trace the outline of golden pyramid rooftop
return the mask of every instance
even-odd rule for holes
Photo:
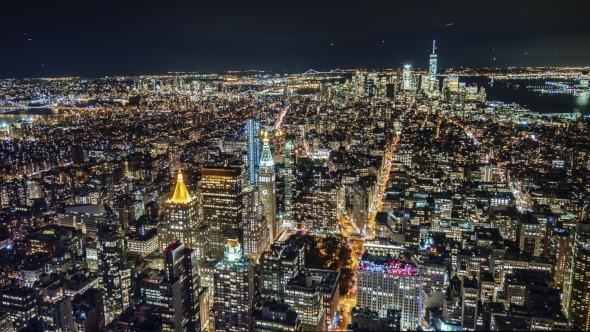
[[[179,169],[175,190],[171,199],[170,200],[171,202],[176,203],[183,204],[188,203],[193,200],[192,199],[186,186],[183,179],[183,175]]]

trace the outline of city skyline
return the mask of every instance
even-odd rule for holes
[[[61,76],[56,78],[0,78],[0,332],[234,332],[567,331],[590,330],[590,69],[582,64],[590,53],[586,3],[519,2],[422,2],[218,3],[133,1],[107,2],[95,5],[72,3],[9,4],[17,13],[0,22],[7,51],[0,52],[0,76],[13,72]],[[269,70],[273,66],[291,68],[304,63],[307,69]],[[227,65],[258,70],[217,70]],[[105,76],[104,71],[141,74]],[[531,66],[531,64],[561,62],[560,66]],[[511,67],[522,61],[530,66]]]

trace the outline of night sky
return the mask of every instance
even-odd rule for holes
[[[234,69],[261,69],[297,71],[340,68],[398,68],[405,62],[411,62],[414,67],[426,68],[432,40],[436,38],[439,57],[439,67],[514,66],[566,65],[571,66],[590,65],[590,1],[519,0],[503,1],[344,1],[199,1],[193,0],[145,1],[56,1],[3,0],[0,23],[0,77],[35,77],[161,74],[171,71],[212,71]]]

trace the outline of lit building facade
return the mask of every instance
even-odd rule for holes
[[[166,280],[160,284],[162,304],[163,309],[162,314],[162,327],[163,331],[185,331],[189,332],[200,331],[201,324],[200,322],[199,299],[199,278],[196,251],[185,247],[179,240],[167,246],[163,251],[164,268]]]
[[[295,277],[304,271],[305,263],[305,255],[303,243],[291,241],[289,244],[276,242],[271,248],[262,254],[260,260],[260,292],[263,298],[283,298],[286,285],[290,279]]]
[[[405,64],[403,68],[403,90],[406,91],[412,91],[413,89],[412,68],[411,64]]]
[[[193,248],[196,246],[195,239],[195,233],[198,221],[198,201],[195,197],[190,195],[180,171],[178,172],[175,190],[171,198],[165,202],[165,213],[163,222],[159,223],[158,228],[158,234],[160,246],[164,249],[169,244],[179,240],[187,244],[187,246]]]
[[[275,176],[274,163],[269,145],[269,140],[265,135],[259,167],[258,185],[260,196],[260,200],[264,209],[263,210],[264,215],[268,224],[269,234],[270,241],[274,241],[278,235],[279,227],[276,216],[276,191]]]
[[[213,257],[220,257],[224,251],[227,239],[240,239],[243,235],[241,231],[242,223],[242,178],[241,169],[235,168],[216,167],[214,168],[203,168],[201,184],[202,190],[202,199],[203,221],[208,226],[210,250]]]
[[[228,239],[226,245],[223,260],[215,266],[214,275],[214,281],[213,326],[212,330],[217,331],[250,331],[252,323],[252,311],[254,295],[254,270],[252,264],[243,258],[241,247],[238,241],[234,239]]]
[[[435,91],[437,88],[437,80],[436,76],[437,72],[437,55],[435,52],[436,48],[435,43],[435,41],[433,41],[433,45],[432,54],[430,55],[429,64],[429,89],[428,89],[431,93]]]
[[[261,137],[260,139],[261,127],[260,118],[259,114],[256,114],[247,120],[247,126],[246,130],[247,134],[247,142],[248,164],[248,181],[250,185],[257,187],[258,185],[258,173],[260,160],[261,146]]]
[[[399,260],[392,259],[388,256],[376,256],[365,254],[358,266],[357,306],[378,312],[380,317],[386,317],[388,309],[396,309],[401,311],[401,330],[415,329],[420,323],[423,306],[423,278],[413,264]]]
[[[590,299],[588,296],[588,290],[590,287],[590,222],[578,222],[576,233],[566,276],[566,281],[564,287],[564,306],[569,315],[568,319],[572,325],[572,330],[590,330]]]
[[[244,256],[251,257],[258,255],[266,248],[269,243],[269,230],[268,225],[263,217],[263,211],[260,201],[259,190],[250,186],[243,190],[243,218],[244,244],[243,248]]]

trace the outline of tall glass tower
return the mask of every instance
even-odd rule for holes
[[[429,67],[429,71],[430,87],[429,91],[434,91],[436,84],[437,63],[437,55],[435,52],[436,49],[435,44],[435,39],[433,42],[433,48],[431,56],[430,54]]]
[[[248,148],[247,152],[248,158],[248,180],[250,185],[257,187],[258,185],[258,177],[257,175],[260,163],[261,144],[260,137],[261,126],[259,114],[256,114],[247,120],[247,140]]]
[[[405,64],[403,70],[403,89],[406,91],[410,91],[414,88],[412,88],[413,84],[412,79],[412,68],[411,64]]]

